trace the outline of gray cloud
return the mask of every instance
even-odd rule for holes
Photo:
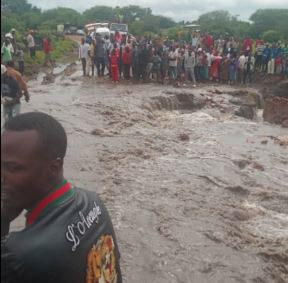
[[[151,0],[113,0],[109,1],[101,0],[84,0],[80,1],[70,0],[28,0],[28,2],[44,10],[59,7],[69,7],[81,12],[95,5],[105,5],[115,7],[115,6],[138,5],[144,7],[150,7],[155,14],[167,16],[176,21],[187,20],[189,21],[196,20],[201,14],[215,10],[227,10],[233,15],[239,15],[239,19],[248,20],[252,13],[254,13],[257,9],[274,8],[288,8],[287,0],[203,0],[199,1],[193,0],[157,0],[159,1]]]

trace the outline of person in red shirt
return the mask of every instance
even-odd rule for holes
[[[211,51],[211,47],[213,46],[213,38],[210,34],[206,34],[205,41],[205,46],[207,49],[207,50]]]
[[[126,46],[122,55],[122,60],[124,71],[124,78],[127,80],[131,79],[130,78],[130,70],[132,63],[132,53],[129,47],[130,46]]]
[[[119,47],[122,42],[122,36],[120,32],[118,31],[116,31],[115,34],[114,38],[116,43],[118,44]]]
[[[115,43],[114,49],[111,51],[110,58],[111,74],[113,83],[114,82],[119,82],[119,71],[118,67],[119,61],[119,51],[116,44]]]
[[[51,53],[52,49],[52,47],[50,43],[50,39],[46,37],[43,40],[43,49],[45,57],[44,66],[48,66],[48,62],[50,65],[51,66],[53,66],[53,64],[50,53]]]
[[[249,54],[247,53],[251,52],[253,43],[252,39],[248,37],[246,37],[243,42],[243,50],[242,50],[245,54]]]

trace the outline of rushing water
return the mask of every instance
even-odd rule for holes
[[[287,129],[260,121],[252,121],[234,116],[231,111],[220,111],[218,107],[207,106],[196,111],[182,110],[149,109],[145,107],[152,97],[169,96],[165,90],[175,91],[168,86],[146,85],[113,85],[105,80],[81,78],[79,69],[74,75],[67,77],[59,75],[53,84],[41,86],[41,80],[29,82],[32,98],[30,103],[23,105],[23,111],[39,110],[52,114],[63,123],[68,133],[69,147],[65,168],[66,177],[78,185],[98,192],[104,200],[110,212],[117,233],[121,251],[124,282],[156,283],[173,282],[219,283],[250,282],[288,282],[287,272],[288,260],[288,149],[276,143],[271,137],[287,137]],[[177,93],[188,92],[200,97],[208,97],[229,109],[230,96],[225,94],[225,90],[232,91],[230,87],[216,87],[224,92],[220,95],[211,95],[212,85],[194,89],[177,89]],[[19,229],[22,224],[21,218],[13,226]],[[183,140],[178,136],[183,133],[190,138]],[[59,68],[57,74],[61,74],[64,68]]]

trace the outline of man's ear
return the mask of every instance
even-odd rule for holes
[[[55,179],[57,179],[62,172],[63,170],[63,163],[64,163],[62,158],[58,158],[56,159],[51,161],[49,167],[48,178],[52,180]]]

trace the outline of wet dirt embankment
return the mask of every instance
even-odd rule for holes
[[[47,83],[44,75],[30,81],[31,103],[23,105],[23,111],[39,110],[52,114],[64,124],[69,137],[69,148],[65,165],[65,175],[72,182],[82,187],[94,190],[103,198],[111,214],[121,250],[124,282],[164,282],[211,282],[232,283],[236,282],[281,283],[288,282],[288,166],[287,129],[262,121],[262,95],[254,88],[236,89],[228,86],[210,85],[193,89],[189,87],[176,89],[169,86],[161,86],[152,84],[136,85],[125,83],[115,86],[106,79],[82,78],[80,65],[70,65],[59,68],[51,81]],[[21,228],[20,219],[13,227]]]

